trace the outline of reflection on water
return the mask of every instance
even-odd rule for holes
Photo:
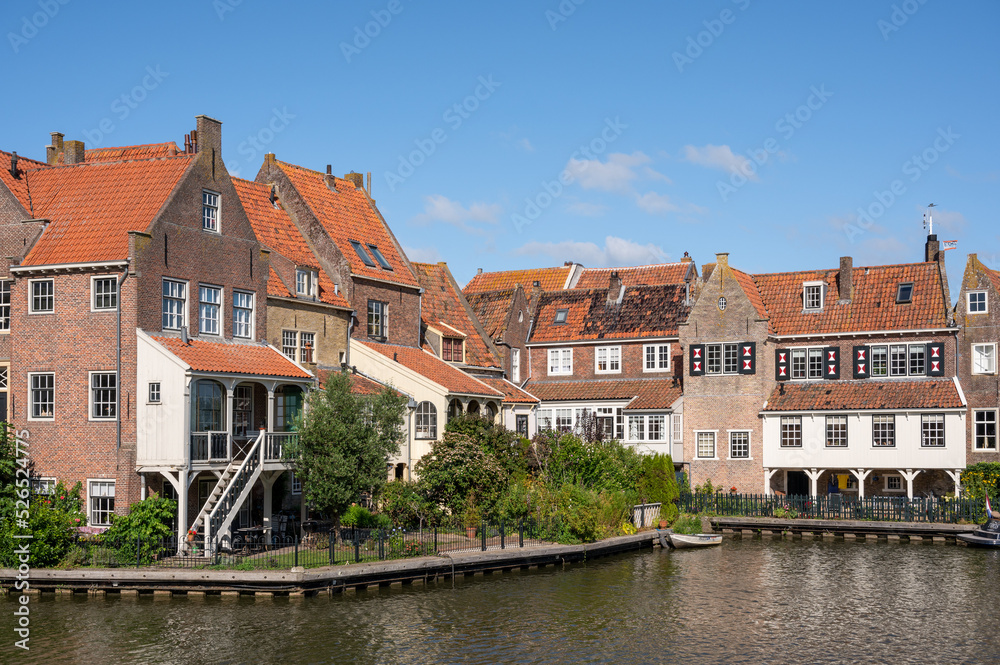
[[[118,598],[100,600],[52,598],[32,603],[31,652],[12,649],[11,613],[3,611],[0,663],[147,663],[151,664],[242,663],[609,663],[673,662],[696,663],[981,663],[1000,662],[1000,552],[946,546],[800,541],[727,540],[721,548],[678,552],[656,551],[599,560],[583,565],[449,581],[423,587],[381,589],[329,598],[255,600]]]

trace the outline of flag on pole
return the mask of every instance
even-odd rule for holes
[[[992,517],[992,510],[990,502],[988,492],[986,495],[986,507],[987,519],[991,519]]]
[[[941,243],[941,251],[945,251],[958,248],[957,247],[958,240],[946,240]]]

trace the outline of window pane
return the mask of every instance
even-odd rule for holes
[[[6,331],[10,329],[10,291],[11,281],[7,280],[0,280],[0,330]]]
[[[905,376],[907,373],[907,347],[904,345],[892,345],[890,348],[890,376]]]
[[[724,365],[723,369],[724,373],[737,373],[739,368],[738,355],[738,344],[725,344],[723,348],[724,352]]]
[[[877,415],[873,417],[873,446],[878,447],[893,447],[895,444],[894,427],[894,415]]]
[[[925,360],[926,346],[921,344],[919,345],[909,345],[909,374],[912,376],[919,376],[925,374]]]
[[[100,278],[93,281],[94,297],[94,309],[115,309],[117,306],[117,278]]]
[[[921,443],[922,447],[943,447],[945,444],[944,414],[924,414],[921,418]]]
[[[888,350],[886,346],[873,346],[870,351],[871,355],[871,375],[884,377],[888,375]]]
[[[820,348],[813,348],[808,350],[808,378],[813,379],[819,379],[823,378],[823,370],[824,350]]]
[[[213,231],[218,231],[218,217],[219,195],[208,191],[203,191],[203,229]]]
[[[697,454],[699,458],[715,458],[715,432],[697,432]]]
[[[730,432],[730,457],[739,459],[744,458],[749,458],[750,454],[749,447],[749,432]]]
[[[357,240],[349,240],[350,243],[358,256],[366,266],[373,267],[377,264],[370,258],[362,245]]]
[[[996,429],[996,420],[997,416],[995,411],[975,411],[975,448],[978,450],[996,450],[997,446]]]
[[[54,374],[35,374],[30,376],[30,405],[32,418],[54,418]]]
[[[116,418],[117,382],[115,373],[93,373],[91,377],[92,418]]]
[[[302,363],[312,363],[314,355],[314,344],[315,334],[308,332],[300,332],[300,358]]]
[[[392,267],[381,252],[376,246],[369,244],[368,247],[374,257],[381,267],[386,270],[392,270]]]
[[[717,374],[722,372],[722,347],[720,344],[706,345],[706,372],[710,374]]]
[[[801,447],[802,443],[801,430],[801,417],[796,416],[794,417],[782,417],[780,422],[781,432],[781,447]]]
[[[297,343],[297,331],[282,331],[282,352],[285,356],[294,361],[296,359]]]
[[[791,379],[803,379],[807,377],[806,368],[806,349],[793,349],[791,353],[792,362]]]
[[[209,287],[201,286],[199,290],[199,329],[201,333],[217,335],[220,329],[220,317],[221,289],[213,287]]]
[[[652,415],[647,418],[648,430],[648,441],[662,441],[666,439],[665,424],[665,415]]]
[[[826,447],[846,447],[848,444],[847,429],[847,416],[826,416]]]

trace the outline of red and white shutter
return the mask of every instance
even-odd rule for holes
[[[866,346],[855,346],[853,349],[853,378],[858,379],[864,379],[871,377],[870,356],[870,347]]]
[[[937,342],[927,344],[926,359],[927,376],[936,377],[944,376],[945,372],[944,365],[944,344]]]
[[[790,350],[786,349],[775,349],[775,379],[779,381],[784,381],[790,379]]]
[[[840,366],[839,347],[826,347],[824,350],[824,378],[832,380],[839,379],[840,375]]]
[[[738,347],[739,353],[739,374],[751,375],[756,373],[756,347],[755,342],[741,342]]]
[[[705,345],[689,345],[689,376],[701,376],[705,374]]]

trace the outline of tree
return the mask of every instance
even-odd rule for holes
[[[390,456],[398,454],[403,435],[405,399],[389,387],[377,395],[359,395],[352,393],[349,377],[345,372],[330,375],[324,390],[311,392],[299,430],[298,440],[285,447],[286,460],[296,465],[296,476],[301,479],[304,498],[313,507],[339,517],[364,492],[377,493],[387,482],[387,466]]]
[[[643,456],[638,486],[638,491],[643,502],[662,503],[660,514],[661,518],[671,523],[677,517],[678,511],[676,503],[679,495],[673,463],[670,454],[657,454]]]

